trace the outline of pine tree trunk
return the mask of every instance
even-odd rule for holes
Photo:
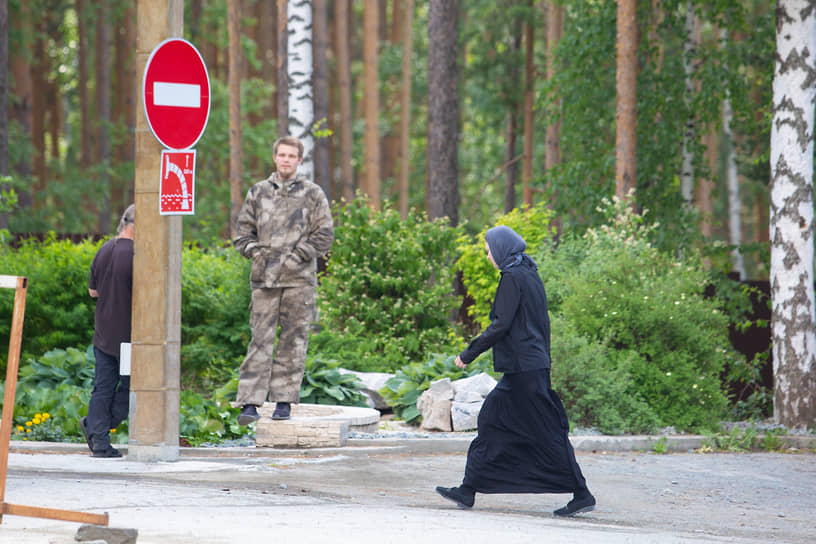
[[[34,194],[39,195],[43,193],[46,177],[47,154],[45,147],[45,110],[46,110],[49,63],[45,47],[47,25],[45,19],[40,18],[36,25],[34,41],[34,54],[31,73],[32,84],[34,91],[32,95],[32,114],[31,139],[34,150]],[[39,205],[35,198],[35,207]]]
[[[314,174],[314,139],[312,133],[314,121],[313,68],[312,7],[310,0],[288,0],[288,15],[287,72],[289,79],[288,129],[290,134],[300,139],[304,146],[303,160],[298,171],[311,179]]]
[[[241,104],[241,86],[242,60],[240,40],[241,34],[241,0],[228,0],[228,23],[229,55],[228,72],[229,94],[229,147],[230,151],[229,168],[230,198],[230,223],[229,227],[230,237],[234,239],[237,217],[243,201],[242,186],[243,169]]]
[[[777,9],[776,59],[773,86],[773,105],[774,117],[771,128],[770,232],[771,242],[770,276],[772,307],[772,352],[775,382],[774,401],[774,417],[777,422],[789,427],[816,427],[816,334],[814,330],[813,154],[814,102],[816,91],[813,81],[816,65],[813,54],[816,50],[816,12],[810,0],[778,0]]]
[[[328,62],[327,58],[329,37],[328,26],[328,9],[326,0],[313,0],[314,14],[314,98],[315,122],[322,131],[328,129],[329,117]],[[314,180],[324,191],[327,197],[331,202],[331,176],[329,154],[329,139],[325,137],[315,138],[314,147]]]
[[[9,172],[8,117],[8,75],[10,71],[8,48],[8,9],[7,0],[0,0],[0,177],[8,176]],[[0,208],[0,229],[8,228],[8,215]],[[0,182],[0,198],[2,198],[2,192],[8,189],[7,184]]]
[[[636,0],[618,0],[617,8],[616,113],[616,196],[623,200],[636,189],[636,173],[637,117],[636,113],[637,101],[637,39]]]
[[[277,29],[278,43],[277,60],[278,64],[277,105],[277,122],[278,138],[289,135],[289,87],[288,64],[288,0],[277,0],[277,18],[278,24]]]
[[[102,234],[110,232],[112,213],[111,209],[109,168],[111,163],[111,148],[109,127],[111,120],[111,53],[112,49],[109,0],[103,0],[98,3],[98,14],[96,44],[96,109],[98,124],[97,161],[100,166],[97,177],[98,183],[98,220],[97,233]]]
[[[413,33],[414,0],[405,0],[402,25],[402,61],[400,110],[399,179],[399,204],[400,214],[403,219],[407,218],[409,210],[411,165],[410,158],[410,131],[411,109],[411,84],[412,78],[411,61],[413,46]]]
[[[363,66],[365,84],[364,89],[365,126],[364,145],[364,161],[365,165],[363,191],[369,199],[369,204],[375,209],[380,210],[380,168],[379,105],[378,54],[379,0],[366,0],[364,4],[364,68]]]
[[[11,81],[14,83],[10,93],[14,96],[10,110],[10,119],[17,123],[21,132],[21,137],[26,141],[30,138],[32,122],[32,99],[33,89],[31,77],[31,68],[26,58],[25,52],[21,50],[12,52],[10,61],[11,69]],[[23,179],[30,178],[32,170],[31,156],[27,153],[19,162],[10,165],[16,175]],[[31,192],[21,187],[17,192],[19,209],[24,211],[32,207]],[[25,20],[26,14],[22,13],[22,20],[12,21],[16,31],[21,32],[29,30]],[[26,9],[22,7],[21,12]]]
[[[120,37],[115,40],[116,54],[115,64],[116,76],[114,86],[114,118],[116,125],[124,129],[123,138],[118,144],[114,154],[115,159],[120,163],[130,163],[134,162],[136,109],[138,93],[137,73],[135,57],[136,45],[136,20],[135,7],[129,4],[124,7],[122,17],[116,31]],[[124,210],[133,200],[133,179],[129,178],[114,181],[112,192],[112,208],[116,211]]]
[[[523,112],[524,126],[524,134],[522,168],[523,204],[529,207],[533,206],[532,176],[533,168],[533,141],[535,78],[534,49],[534,25],[531,19],[524,24],[525,56],[525,86]]]
[[[90,118],[89,105],[90,100],[89,96],[88,85],[78,85],[80,116],[80,168],[85,169],[90,166],[92,137],[91,130],[92,123]],[[76,0],[78,36],[78,47],[77,51],[78,61],[78,71],[79,81],[85,82],[89,81],[89,75],[88,58],[90,50],[90,44],[88,40],[88,31],[86,23],[87,15],[86,0]]]
[[[428,137],[427,153],[428,169],[427,213],[430,220],[447,217],[452,226],[458,225],[458,139],[457,48],[457,2],[453,0],[430,0],[428,32]]]
[[[339,155],[342,187],[342,197],[348,202],[352,201],[355,195],[354,180],[352,165],[352,96],[351,87],[349,33],[348,25],[349,15],[349,0],[337,0],[335,4],[335,27],[337,70],[337,78],[339,109],[339,129],[340,151]]]

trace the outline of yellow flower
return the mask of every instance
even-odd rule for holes
[[[23,432],[24,431],[24,427],[20,425],[19,426],[18,424],[17,429],[19,432]]]
[[[42,414],[42,419],[46,420],[50,418],[51,417],[49,413],[46,412]]]
[[[34,417],[34,418],[38,419],[41,418],[41,414],[40,413],[36,413]]]
[[[34,425],[38,425],[43,421],[40,418],[36,417],[33,419],[33,423]]]
[[[27,428],[28,427],[32,426],[32,421],[27,421],[26,424]]]
[[[23,440],[26,441],[28,440],[27,437],[24,437]]]
[[[30,433],[31,431],[31,429],[26,429],[26,433]]]

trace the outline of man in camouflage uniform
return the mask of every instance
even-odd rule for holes
[[[239,424],[246,425],[258,419],[257,407],[263,404],[268,397],[277,404],[272,419],[289,419],[291,403],[298,403],[308,344],[309,325],[315,314],[316,258],[327,254],[334,240],[333,223],[327,199],[322,189],[296,171],[303,159],[303,144],[295,137],[284,137],[275,142],[272,154],[277,169],[270,177],[257,183],[249,190],[237,220],[233,244],[240,254],[251,260],[250,284],[252,292],[250,308],[251,339],[246,357],[240,368],[237,401],[242,407],[238,420]],[[281,335],[275,344],[278,325]]]

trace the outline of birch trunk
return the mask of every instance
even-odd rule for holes
[[[728,214],[729,240],[731,245],[736,246],[732,253],[734,270],[738,273],[741,281],[746,278],[745,262],[739,247],[742,243],[741,202],[739,183],[736,158],[735,144],[731,127],[731,123],[733,115],[730,98],[726,97],[722,106],[722,120],[723,130],[727,144],[726,167],[726,181],[728,192]]]
[[[813,151],[814,107],[816,68],[814,61],[816,50],[816,9],[810,0],[779,0],[777,7],[776,59],[773,86],[773,106],[774,116],[771,129],[770,231],[771,245],[770,277],[772,306],[771,328],[772,334],[772,355],[775,380],[774,403],[774,419],[787,427],[813,427],[816,420],[816,334],[814,334]]]
[[[304,146],[303,160],[298,172],[312,179],[314,170],[313,156],[314,142],[312,131],[314,120],[314,108],[312,83],[313,67],[312,32],[312,5],[310,0],[289,0],[287,10],[288,39],[287,44],[287,70],[289,87],[288,120],[289,134],[300,139]]]
[[[687,0],[685,21],[686,39],[684,43],[684,52],[683,61],[685,76],[685,89],[684,98],[688,116],[683,134],[682,153],[682,162],[680,175],[681,189],[681,194],[686,206],[690,209],[692,205],[695,180],[694,163],[694,142],[696,133],[695,118],[693,110],[694,82],[694,61],[696,54],[696,20],[692,0]]]

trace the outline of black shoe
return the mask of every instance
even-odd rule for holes
[[[286,402],[278,402],[272,416],[272,420],[286,420],[290,419],[291,409],[290,403]]]
[[[113,446],[108,446],[108,448],[104,450],[94,451],[93,453],[93,457],[102,458],[122,458],[122,453],[118,450],[112,447]]]
[[[255,405],[248,404],[243,406],[240,413],[238,417],[238,421],[239,425],[245,426],[258,420],[260,416]]]
[[[87,417],[82,417],[79,421],[81,431],[89,448],[92,453],[93,451],[93,447],[92,436],[88,434],[87,421]]]
[[[469,492],[459,487],[446,488],[446,487],[437,486],[435,491],[443,497],[456,503],[459,508],[470,508],[474,505],[475,499],[475,493],[471,491]]]
[[[574,498],[565,506],[554,511],[553,514],[557,516],[570,516],[591,511],[595,509],[596,502],[595,498],[591,494],[587,494],[580,498]]]

